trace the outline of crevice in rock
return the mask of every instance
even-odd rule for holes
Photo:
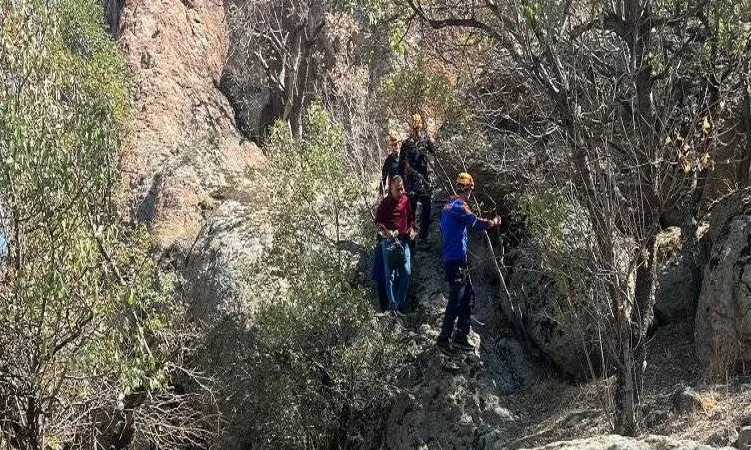
[[[161,172],[155,175],[148,192],[144,199],[140,201],[139,205],[138,205],[136,217],[139,222],[151,223],[155,216],[157,200],[162,187],[163,176]]]
[[[125,0],[103,0],[104,16],[105,24],[109,33],[112,37],[116,37],[120,26],[120,21],[125,4]]]

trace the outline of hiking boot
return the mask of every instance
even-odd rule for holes
[[[455,348],[458,350],[465,351],[470,351],[470,352],[475,350],[475,347],[470,343],[466,340],[460,340],[462,339],[454,341],[453,346]]]

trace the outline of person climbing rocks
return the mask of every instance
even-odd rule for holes
[[[387,188],[390,184],[390,180],[399,175],[399,144],[400,140],[396,133],[392,131],[387,138],[387,156],[382,167],[382,173],[380,187],[380,194],[386,194]]]
[[[470,323],[473,298],[473,290],[469,274],[468,263],[468,228],[480,231],[487,230],[500,225],[501,221],[500,217],[489,220],[478,217],[470,208],[467,203],[474,187],[474,180],[470,174],[463,172],[458,175],[455,188],[456,194],[450,198],[443,208],[441,215],[440,224],[443,242],[443,259],[446,280],[449,284],[449,298],[444,317],[442,328],[436,344],[441,349],[451,351],[455,349],[467,351],[474,350],[474,346],[467,340],[471,327]]]
[[[411,273],[410,248],[409,242],[415,239],[415,218],[409,206],[409,199],[406,193],[403,179],[397,175],[391,179],[389,195],[382,200],[377,209],[376,216],[376,223],[381,237],[380,246],[381,256],[384,272],[384,283],[389,305],[389,310],[398,315],[403,314],[406,305]]]
[[[431,208],[432,192],[430,182],[430,168],[429,159],[435,152],[434,145],[432,141],[423,130],[423,120],[420,114],[414,114],[411,118],[411,135],[402,142],[399,158],[399,170],[402,177],[405,181],[405,185],[410,201],[410,207],[413,213],[417,216],[417,203],[421,203],[418,240],[422,243],[426,243],[431,219]]]

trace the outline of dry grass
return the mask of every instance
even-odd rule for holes
[[[694,352],[690,324],[678,324],[659,329],[650,343],[649,363],[645,381],[645,414],[648,418],[644,434],[654,434],[704,442],[712,435],[723,430],[732,430],[747,422],[751,422],[751,384],[745,384],[740,380],[733,380],[725,384],[705,384],[703,374],[699,371]],[[588,437],[611,433],[608,417],[604,412],[603,403],[605,389],[612,387],[613,380],[592,381],[584,384],[567,383],[550,376],[524,392],[515,394],[507,399],[518,411],[526,411],[514,429],[510,430],[509,448],[532,447],[544,445],[555,441]],[[684,386],[691,386],[700,395],[701,411],[691,414],[679,414],[672,410],[671,395]]]
[[[718,408],[720,399],[716,392],[710,391],[699,394],[699,398],[700,402],[702,415],[710,415]]]
[[[533,447],[546,444],[550,442],[578,437],[594,436],[607,433],[610,427],[607,417],[603,412],[603,390],[610,384],[610,380],[580,384],[568,383],[552,376],[543,379],[537,384],[526,391],[509,396],[508,400],[518,411],[525,411],[516,427],[509,433],[512,437],[507,444],[509,448]]]
[[[659,264],[665,263],[678,253],[682,247],[681,230],[677,227],[670,227],[658,235],[656,246],[656,258]]]

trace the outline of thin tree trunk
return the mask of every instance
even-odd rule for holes
[[[615,432],[622,435],[629,436],[636,436],[639,430],[638,421],[638,406],[636,387],[634,383],[634,370],[633,351],[631,339],[632,332],[632,328],[629,322],[626,311],[620,311],[619,324],[620,352],[620,360],[618,366],[618,372],[616,377],[615,404],[616,408],[615,427]]]
[[[635,290],[634,294],[635,300],[635,306],[632,312],[632,321],[638,328],[638,332],[640,336],[646,336],[647,329],[651,325],[653,317],[653,309],[655,302],[656,278],[656,245],[657,233],[656,228],[651,231],[646,243],[638,256],[638,264],[636,270]]]

